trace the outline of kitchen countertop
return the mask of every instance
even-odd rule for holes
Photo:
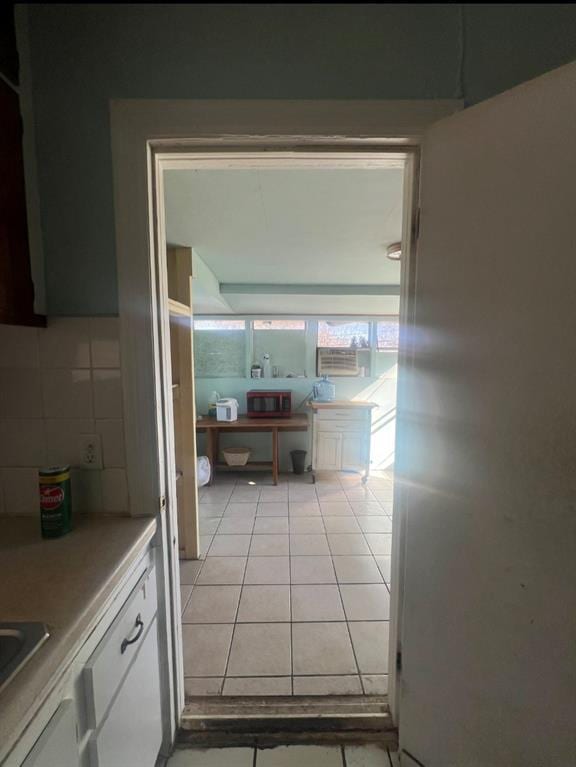
[[[313,409],[344,409],[348,408],[355,409],[362,409],[379,407],[376,403],[367,401],[351,400],[335,400],[326,402],[311,400],[308,405]]]
[[[0,621],[40,621],[47,625],[50,636],[0,694],[0,761],[11,746],[49,693],[59,674],[80,648],[94,627],[107,600],[136,557],[152,539],[156,530],[156,520],[149,517],[134,518],[117,515],[77,515],[74,530],[62,538],[47,540],[41,539],[39,518],[10,516],[0,517]]]

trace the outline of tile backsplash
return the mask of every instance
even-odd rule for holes
[[[32,328],[0,325],[0,514],[38,514],[38,468],[48,465],[67,464],[72,465],[72,499],[74,512],[127,512],[129,507],[125,462],[118,318],[56,318],[49,320],[47,328]],[[83,470],[79,468],[79,435],[100,434],[103,464],[102,470]]]

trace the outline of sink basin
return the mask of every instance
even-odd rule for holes
[[[5,687],[49,636],[46,626],[42,623],[36,622],[0,622],[0,691]]]

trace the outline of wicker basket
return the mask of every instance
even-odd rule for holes
[[[231,447],[227,448],[224,448],[222,452],[226,463],[230,466],[245,466],[249,459],[251,453],[251,449],[243,447]]]

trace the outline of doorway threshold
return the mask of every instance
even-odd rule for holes
[[[393,750],[397,749],[397,730],[393,723],[386,696],[373,696],[367,701],[365,697],[339,696],[273,696],[239,697],[232,698],[198,697],[188,698],[182,717],[177,742],[182,745],[202,747],[239,746],[271,747],[283,744],[382,744]]]

